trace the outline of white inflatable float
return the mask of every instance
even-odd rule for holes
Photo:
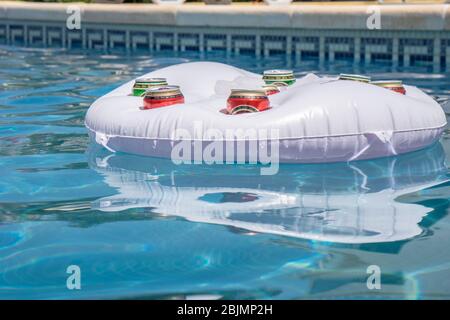
[[[245,161],[263,161],[270,154],[278,153],[279,162],[308,163],[350,161],[396,155],[424,148],[439,139],[446,125],[446,117],[440,105],[431,97],[416,87],[405,85],[406,96],[374,85],[353,81],[345,81],[334,78],[320,78],[310,73],[282,92],[269,96],[271,109],[261,112],[236,115],[229,115],[222,112],[231,89],[236,88],[254,88],[264,84],[260,75],[221,63],[203,62],[193,62],[168,67],[148,73],[145,77],[165,77],[169,84],[180,86],[186,103],[150,110],[142,110],[143,98],[130,95],[134,81],[130,81],[95,101],[87,112],[85,123],[93,140],[110,150],[142,155],[174,159],[174,150],[181,142],[187,142],[191,152],[176,153],[183,160],[196,160],[206,152],[211,152],[216,160],[226,162],[242,160],[241,150],[245,150]]]

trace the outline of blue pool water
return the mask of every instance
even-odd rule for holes
[[[311,72],[327,75],[343,72],[368,73],[380,79],[396,78],[420,87],[430,94],[449,97],[450,74],[423,66],[401,69],[382,64],[361,66],[342,61],[330,65],[307,61],[297,64],[281,56],[264,59],[242,56],[233,56],[167,53],[154,56],[115,54],[89,54],[61,50],[25,49],[0,47],[0,299],[107,298],[182,298],[277,299],[318,298],[407,299],[450,298],[450,218],[448,214],[450,193],[446,160],[450,151],[448,131],[441,142],[425,150],[397,157],[351,163],[312,165],[282,165],[276,176],[260,176],[258,166],[232,165],[224,166],[188,165],[176,166],[169,161],[122,154],[114,154],[90,144],[83,123],[86,110],[94,100],[122,83],[151,70],[178,63],[205,59],[224,62],[256,72],[271,68],[293,68],[299,76]],[[81,268],[81,290],[67,290],[67,267],[75,264]],[[366,283],[370,264],[379,266],[382,273],[380,290],[368,290]]]

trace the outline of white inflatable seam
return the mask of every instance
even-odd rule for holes
[[[392,135],[399,133],[410,132],[414,132],[432,130],[439,130],[445,128],[447,125],[447,123],[439,126],[411,129],[398,130],[394,131],[390,130],[384,130],[369,132],[355,133],[341,134],[314,136],[290,137],[280,137],[276,140],[292,140],[309,139],[332,138],[344,137],[353,136],[362,136],[372,134],[380,137],[388,132],[392,132]],[[96,130],[92,128],[85,122],[85,126],[94,133],[98,133],[109,137],[110,138],[116,137],[129,138],[143,139],[162,140],[166,140],[170,141],[174,139],[163,137],[152,137],[132,136],[120,134],[109,134]],[[258,139],[234,139],[232,140],[222,140],[225,141],[258,141]],[[214,141],[212,140],[206,140],[202,139],[192,138],[191,141]]]

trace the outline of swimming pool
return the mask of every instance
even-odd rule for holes
[[[113,154],[90,143],[83,123],[85,112],[92,101],[124,82],[154,69],[182,62],[206,59],[230,64],[256,72],[272,68],[293,68],[298,76],[311,72],[326,75],[340,73],[369,73],[378,78],[398,78],[422,88],[432,95],[449,96],[450,75],[422,66],[400,69],[381,64],[365,66],[342,61],[320,65],[314,60],[295,63],[282,56],[260,59],[243,55],[239,56],[163,53],[155,55],[95,54],[55,49],[31,49],[0,47],[0,218],[0,299],[142,298],[177,298],[280,299],[309,298],[344,299],[403,299],[450,298],[450,218],[448,214],[450,192],[446,159],[450,151],[447,132],[440,143],[424,150],[396,157],[345,164],[299,165],[281,165],[276,176],[260,176],[258,166],[248,165],[217,166],[197,165],[174,165],[170,161],[123,154]],[[367,286],[367,267],[378,265],[382,272],[381,290],[369,290]],[[81,268],[81,290],[68,290],[66,269],[72,264]]]

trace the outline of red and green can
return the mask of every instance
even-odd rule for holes
[[[379,86],[393,91],[404,95],[406,94],[406,91],[401,80],[382,80],[378,81],[374,81],[370,82],[371,84]]]
[[[228,114],[237,115],[235,114],[250,113],[264,111],[270,108],[269,100],[266,94],[265,90],[257,90],[237,89],[233,89],[227,101],[227,110]]]
[[[172,105],[176,104],[180,104],[184,103],[184,97],[181,91],[179,86],[165,86],[161,87],[153,88],[147,90],[144,96],[144,109],[151,109],[163,107]]]
[[[281,92],[280,91],[280,90],[277,86],[273,85],[263,85],[262,87],[264,90],[267,96]]]

